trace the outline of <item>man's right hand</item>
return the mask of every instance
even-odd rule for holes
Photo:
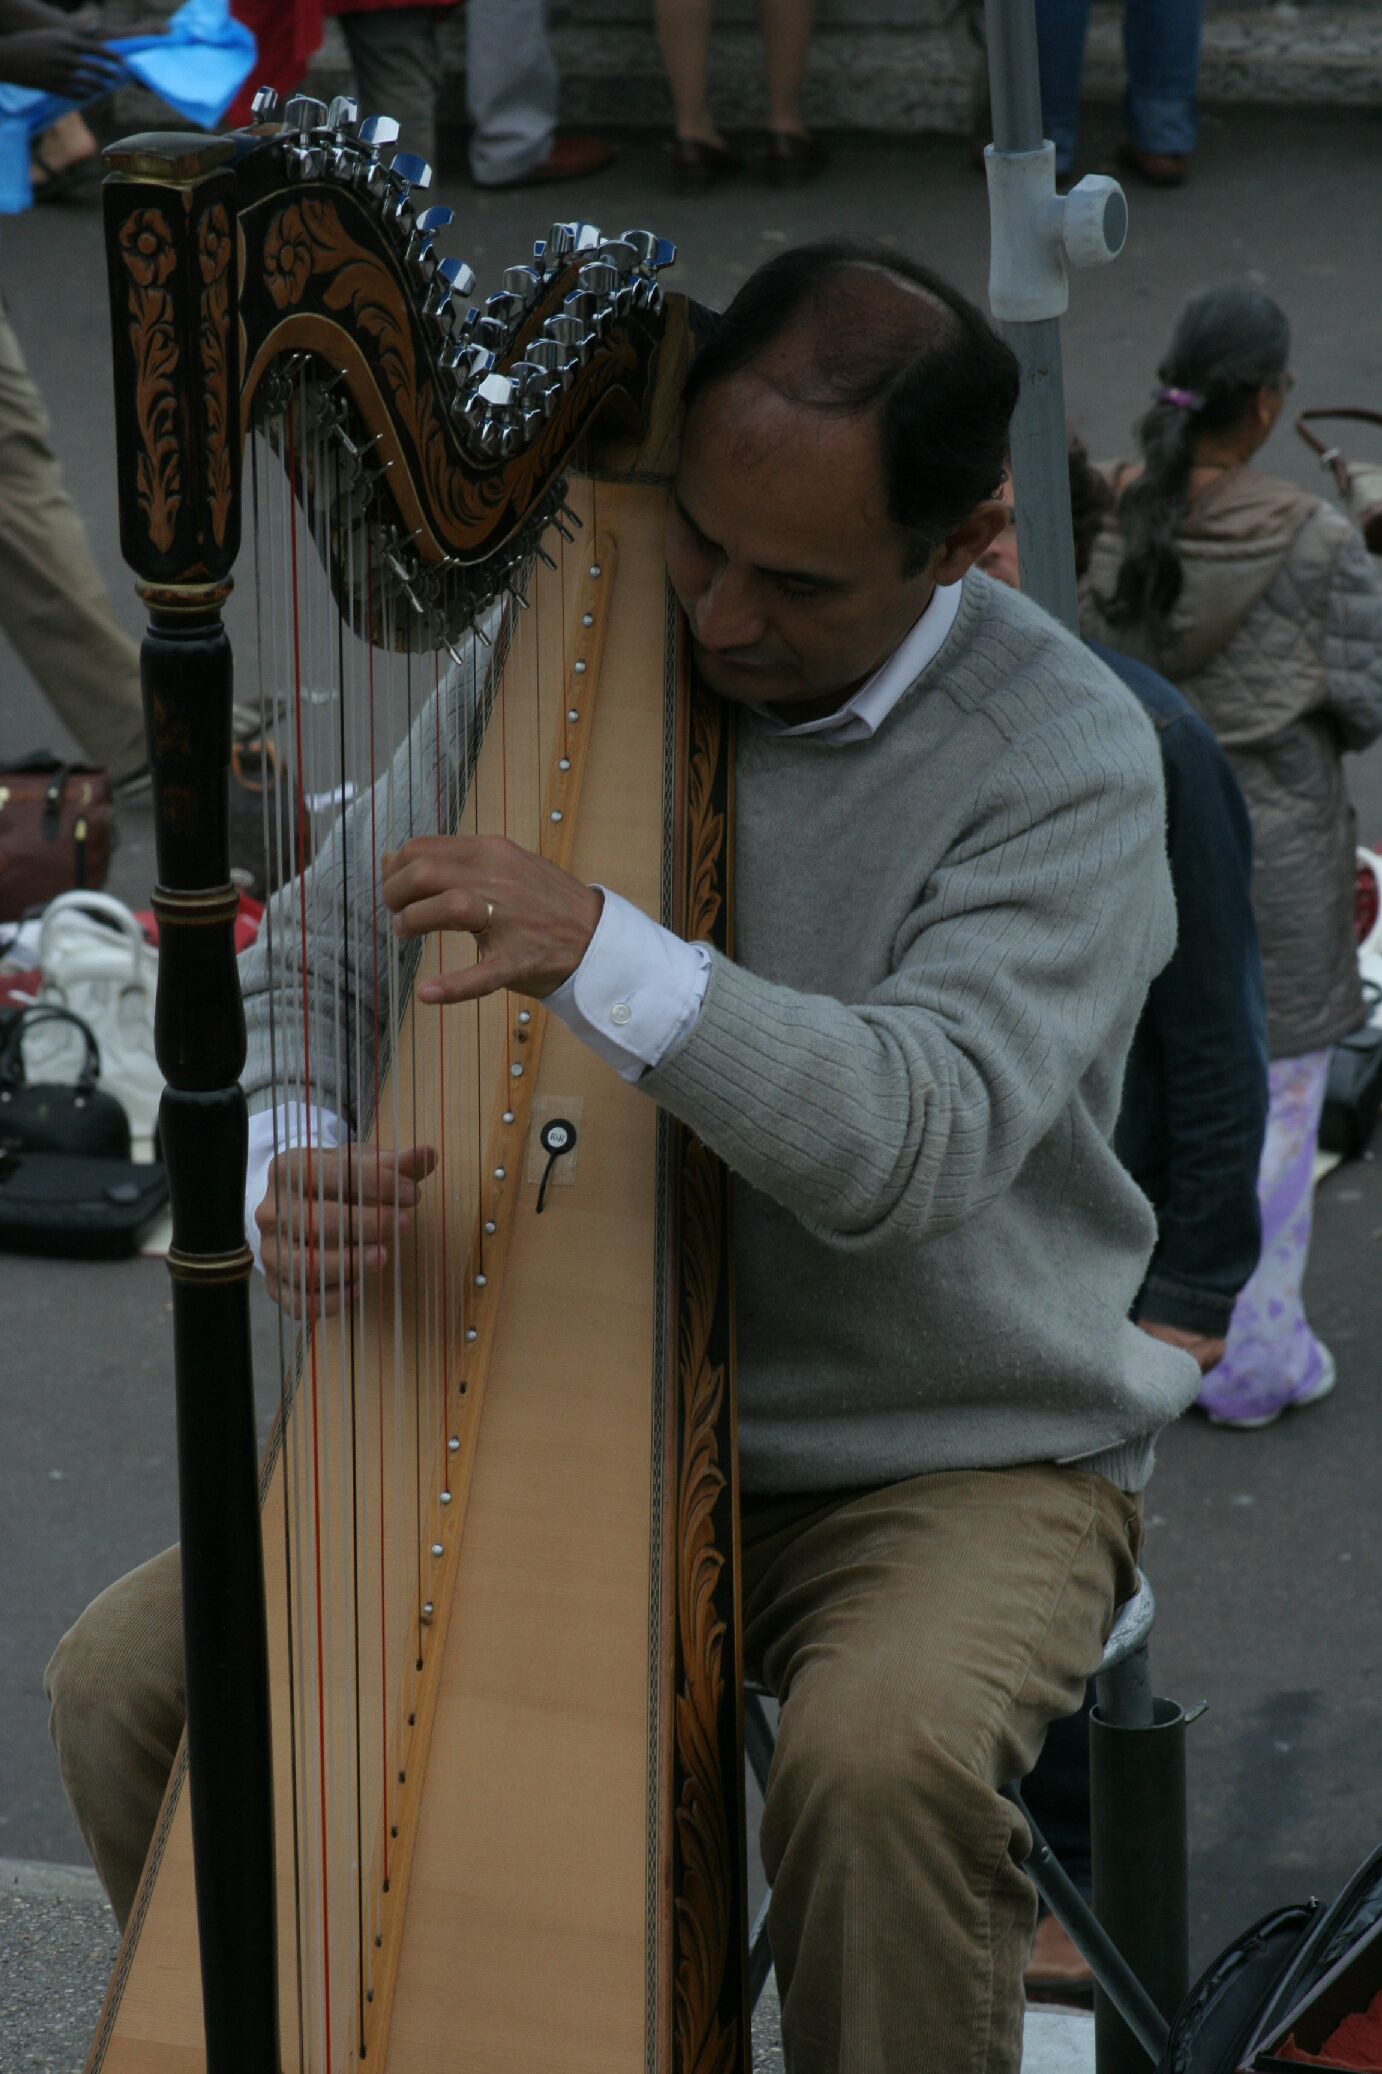
[[[422,1182],[437,1168],[437,1154],[429,1147],[416,1146],[393,1152],[358,1146],[336,1150],[295,1148],[278,1155],[269,1165],[267,1189],[254,1215],[261,1237],[263,1267],[270,1295],[295,1318],[329,1316],[340,1310],[366,1276],[381,1269],[389,1258],[389,1240],[408,1231]]]
[[[129,81],[130,76],[118,56],[107,51],[100,35],[59,23],[53,26],[34,27],[0,35],[0,76],[5,82],[82,102],[109,93]]]

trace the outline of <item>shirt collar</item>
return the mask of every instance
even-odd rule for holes
[[[835,713],[791,726],[762,707],[753,707],[768,732],[779,737],[810,737],[830,747],[869,740],[939,651],[954,624],[961,598],[962,582],[936,587],[927,606],[897,648]]]

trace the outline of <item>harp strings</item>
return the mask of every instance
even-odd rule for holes
[[[435,1553],[465,1455],[469,1355],[479,1339],[497,1223],[482,1207],[484,1191],[520,1186],[520,1146],[505,1139],[531,1015],[506,993],[446,1010],[413,1001],[414,979],[468,968],[478,951],[468,934],[402,944],[382,901],[381,855],[410,834],[498,834],[545,854],[547,761],[569,749],[565,612],[544,630],[541,582],[526,612],[508,604],[450,658],[411,651],[410,602],[386,576],[394,530],[387,516],[349,520],[354,478],[320,406],[320,372],[301,362],[250,442],[250,492],[260,735],[266,744],[260,809],[269,899],[262,928],[280,1218],[292,1241],[296,1278],[277,1314],[286,1605],[275,1711],[286,1752],[279,1815],[280,1874],[296,2008],[288,2017],[301,2074],[329,2074],[366,2052],[369,2009],[380,1989],[421,1672],[428,1656],[440,1569]],[[391,1155],[430,1146],[438,1162],[406,1234],[390,1194]],[[368,1235],[357,1258],[335,1244],[353,1212]],[[321,570],[328,547],[339,557],[336,585]]]

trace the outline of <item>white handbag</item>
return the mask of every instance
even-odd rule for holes
[[[150,1159],[163,1081],[154,1053],[154,1004],[158,959],[130,910],[114,897],[100,892],[77,891],[57,896],[44,911],[39,934],[40,1002],[68,1009],[90,1027],[100,1050],[100,1085],[121,1102],[129,1116],[134,1159]],[[24,1068],[29,1081],[76,1081],[83,1062],[83,1040],[71,1026],[47,1022],[24,1037]]]

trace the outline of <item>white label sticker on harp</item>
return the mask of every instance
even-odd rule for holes
[[[584,1096],[543,1095],[534,1101],[528,1139],[524,1178],[525,1184],[540,1186],[546,1176],[549,1187],[569,1186],[575,1181],[580,1159]]]

